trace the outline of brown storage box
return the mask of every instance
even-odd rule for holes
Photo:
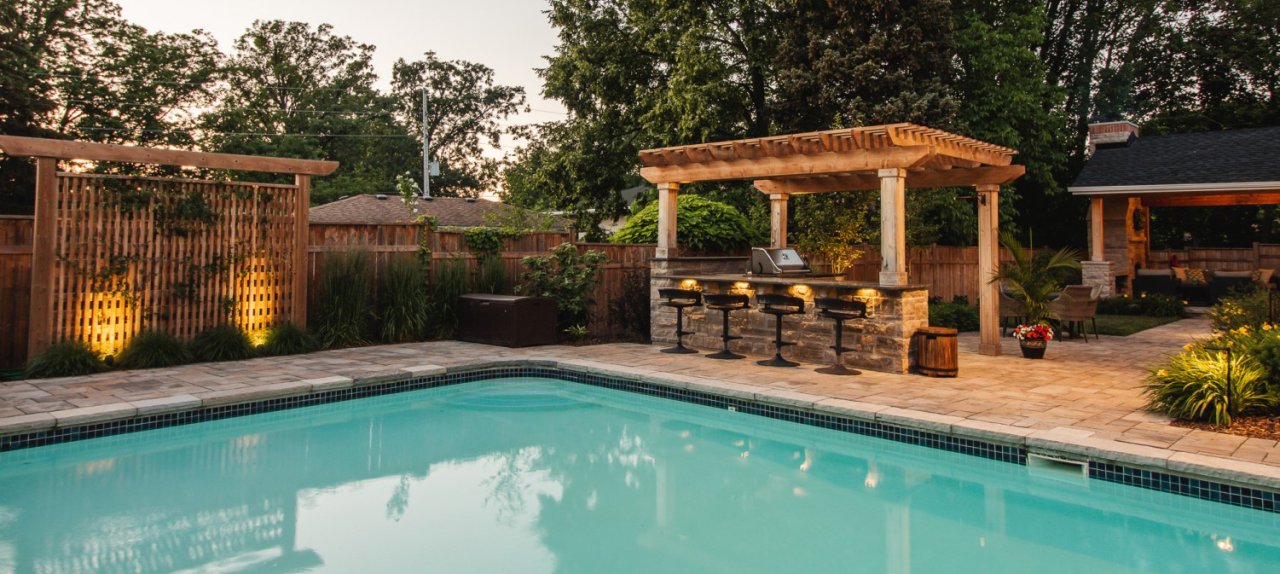
[[[556,326],[557,322],[555,301],[551,298],[485,294],[465,294],[458,299],[458,339],[463,341],[513,347],[553,344],[557,342]]]

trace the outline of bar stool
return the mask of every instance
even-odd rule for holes
[[[722,351],[706,356],[715,359],[741,359],[745,356],[733,353],[729,349],[729,344],[731,340],[741,339],[743,337],[730,335],[729,330],[729,315],[732,311],[750,309],[748,296],[740,294],[705,294],[703,298],[707,309],[722,311],[722,335],[723,347]]]
[[[782,341],[783,316],[804,313],[804,300],[797,297],[781,294],[757,294],[757,303],[761,305],[760,312],[775,316],[775,356],[771,359],[759,361],[756,363],[763,366],[784,367],[796,367],[798,363],[784,359],[781,354],[781,349],[785,346],[795,345],[794,342]]]
[[[677,315],[677,323],[676,327],[677,343],[674,347],[662,349],[662,353],[683,354],[691,354],[698,352],[683,345],[683,336],[693,333],[683,329],[683,311],[688,308],[702,305],[702,295],[700,291],[672,288],[663,288],[658,291],[661,298],[665,299],[663,306],[675,308]]]
[[[841,344],[845,320],[861,320],[866,318],[866,304],[861,301],[836,298],[817,298],[814,303],[820,315],[834,321],[835,344],[831,347],[835,352],[835,361],[832,366],[815,369],[820,373],[835,375],[859,375],[860,371],[846,368],[841,361],[842,354],[855,349],[845,347]]]

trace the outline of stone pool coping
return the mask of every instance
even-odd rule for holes
[[[375,385],[431,376],[509,367],[539,367],[687,390],[763,404],[909,428],[959,438],[1022,448],[1028,453],[1076,461],[1114,464],[1242,487],[1280,491],[1280,467],[1208,455],[1183,452],[1095,437],[1087,430],[1065,427],[1041,430],[782,389],[730,382],[709,377],[662,372],[579,359],[526,358],[468,362],[448,367],[430,364],[376,371],[358,377],[331,376],[227,390],[173,396],[0,418],[0,437],[127,421],[132,418],[180,413]]]

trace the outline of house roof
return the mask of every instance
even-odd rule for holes
[[[522,208],[484,199],[469,199],[450,197],[435,197],[428,200],[417,199],[412,206],[406,206],[398,195],[358,195],[310,208],[309,222],[315,224],[413,224],[419,215],[434,217],[439,227],[483,227],[491,223],[485,220],[511,210],[522,210]],[[554,217],[553,229],[561,230],[569,228],[567,221],[560,217]]]
[[[1204,185],[1280,182],[1280,127],[1257,128],[1134,138],[1126,144],[1099,146],[1069,189],[1074,193],[1099,193],[1110,187],[1155,186],[1175,186],[1169,190],[1192,190]]]

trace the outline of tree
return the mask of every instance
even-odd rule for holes
[[[12,135],[71,138],[90,141],[190,146],[190,108],[208,104],[209,88],[215,80],[220,55],[210,35],[197,31],[187,34],[151,33],[120,18],[119,7],[107,0],[52,0],[41,2],[6,2],[0,5],[0,132]],[[29,213],[32,203],[32,170],[28,161],[9,159],[0,160],[0,211]],[[142,167],[100,164],[93,170],[146,170]]]
[[[400,59],[394,64],[392,76],[392,94],[399,110],[421,147],[422,119],[422,91],[425,87],[429,97],[427,131],[430,138],[432,159],[440,163],[441,175],[432,179],[432,194],[450,196],[476,196],[482,191],[495,187],[499,174],[499,160],[484,157],[484,143],[496,148],[504,131],[502,123],[514,114],[527,110],[523,87],[495,85],[493,70],[482,64],[464,61],[442,61],[432,52],[427,52],[422,60],[410,62]],[[419,161],[411,171],[421,181],[421,166]]]
[[[370,65],[374,47],[334,33],[331,25],[323,24],[316,27],[300,22],[256,21],[235,43],[225,70],[227,80],[219,94],[219,107],[201,117],[202,127],[209,132],[205,147],[215,151],[298,158],[340,160],[340,168],[333,176],[317,180],[312,199],[321,202],[339,195],[390,191],[396,176],[417,160],[412,139],[395,114],[395,101],[373,88],[376,77]]]

